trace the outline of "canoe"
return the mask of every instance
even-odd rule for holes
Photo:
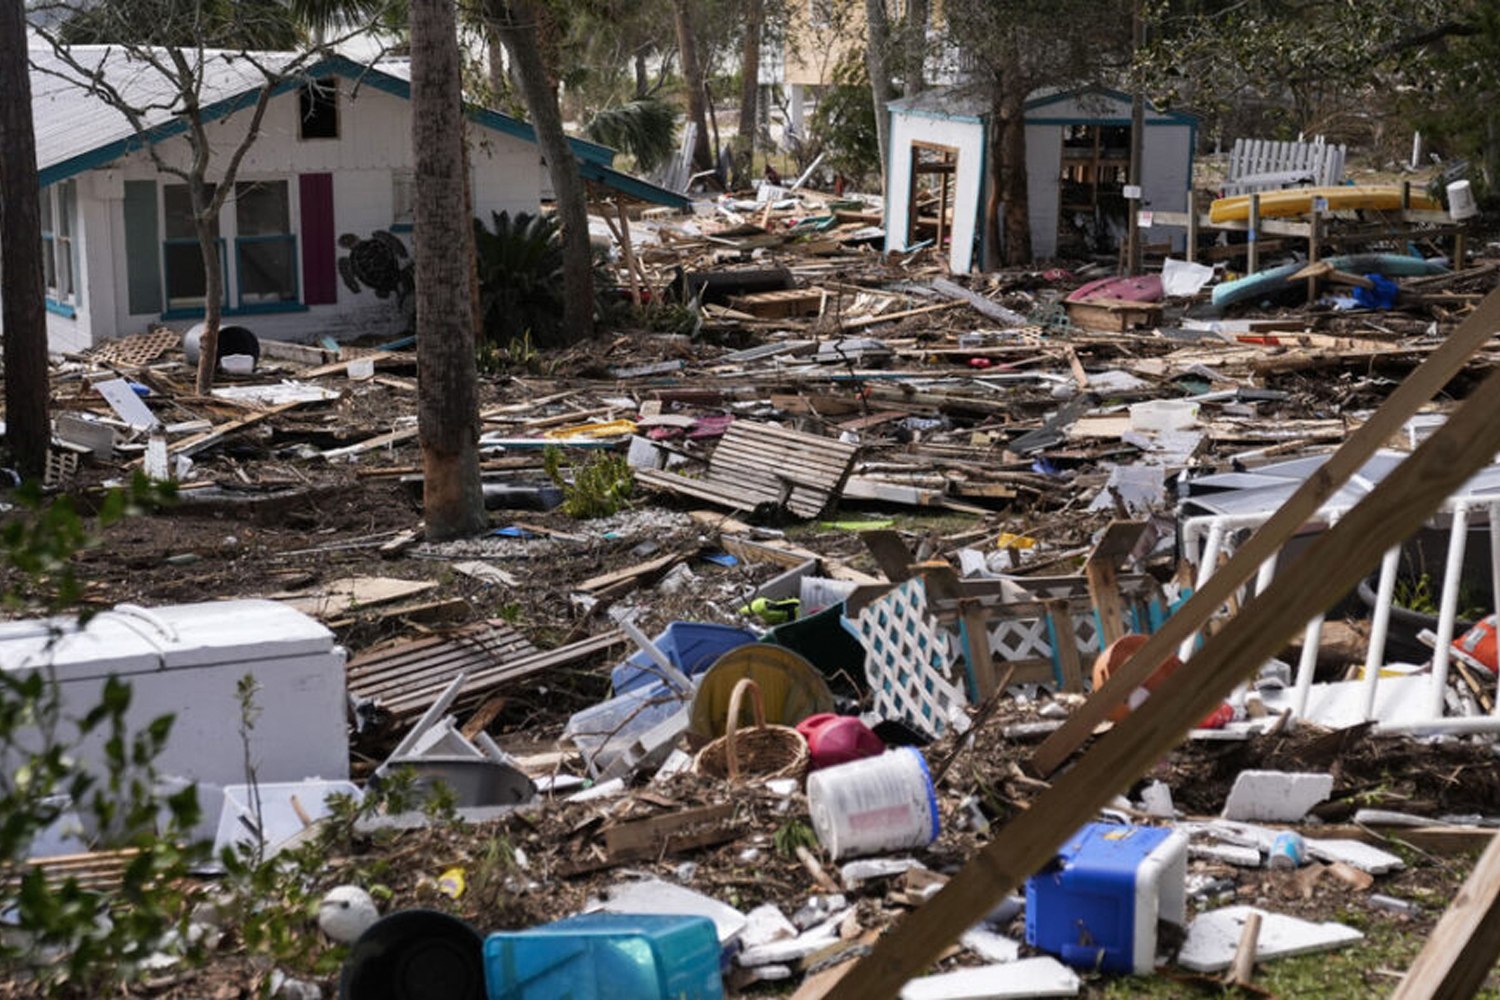
[[[1381,210],[1395,210],[1401,208],[1401,187],[1397,185],[1367,185],[1363,186],[1334,186],[1290,188],[1259,193],[1261,219],[1305,215],[1311,212],[1314,198],[1325,198],[1330,212],[1364,209]],[[1249,220],[1250,194],[1216,199],[1210,207],[1210,221],[1214,223]],[[1424,210],[1441,210],[1442,204],[1425,192],[1414,189],[1410,191],[1410,208]]]
[[[1441,263],[1407,255],[1371,253],[1323,258],[1337,270],[1361,275],[1375,273],[1389,277],[1422,276],[1444,273],[1449,269]],[[1291,276],[1306,266],[1306,262],[1297,262],[1259,272],[1234,281],[1221,283],[1213,288],[1212,301],[1213,306],[1225,306],[1238,302],[1276,295],[1292,287]],[[1298,287],[1305,289],[1303,282],[1297,282]]]

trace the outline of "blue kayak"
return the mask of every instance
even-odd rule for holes
[[[1338,256],[1324,259],[1337,270],[1361,275],[1373,273],[1391,277],[1410,277],[1440,274],[1448,272],[1448,267],[1438,262],[1401,254],[1374,253]],[[1274,296],[1289,289],[1292,284],[1289,278],[1307,265],[1305,261],[1280,266],[1235,280],[1217,285],[1212,291],[1212,305],[1224,306],[1261,297]]]

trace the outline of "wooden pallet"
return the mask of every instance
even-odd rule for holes
[[[349,694],[357,699],[376,702],[399,722],[411,722],[420,717],[460,672],[468,676],[453,706],[459,712],[471,710],[497,689],[551,668],[580,660],[626,642],[623,633],[615,631],[543,652],[504,623],[492,622],[442,636],[396,642],[367,652],[350,661],[347,668]]]
[[[785,289],[734,296],[729,299],[730,308],[756,317],[769,319],[813,315],[819,314],[826,293],[818,289]]]
[[[139,853],[136,848],[114,851],[105,851],[53,857],[29,859],[26,863],[28,867],[41,869],[49,885],[56,886],[73,880],[80,888],[100,891],[118,888],[122,883],[124,871]],[[20,886],[21,874],[15,869],[8,869],[0,879],[0,890],[9,895]]]
[[[738,510],[751,511],[764,504],[780,505],[801,519],[818,517],[836,502],[850,473],[858,446],[836,440],[747,421],[733,422],[711,456],[705,476],[696,479],[670,472],[642,469],[635,470],[638,483]]]

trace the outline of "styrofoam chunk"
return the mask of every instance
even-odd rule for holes
[[[792,963],[831,946],[839,941],[836,931],[830,931],[821,926],[790,940],[780,940],[741,951],[736,957],[736,963],[743,967]]]
[[[980,927],[975,927],[966,932],[961,939],[961,944],[984,960],[994,963],[1016,962],[1019,956],[1019,943],[1009,938]]]
[[[1294,822],[1303,818],[1312,807],[1328,798],[1333,786],[1333,778],[1331,774],[1270,771],[1243,771],[1238,776],[1226,802],[1223,813],[1225,818],[1235,820]]]
[[[1185,968],[1202,973],[1215,973],[1228,968],[1233,960],[1245,921],[1252,912],[1262,913],[1262,922],[1257,942],[1257,961],[1331,950],[1363,939],[1363,934],[1351,927],[1334,922],[1319,924],[1246,906],[1233,906],[1201,914],[1189,925],[1186,938],[1176,961]]]
[[[1008,962],[918,978],[907,983],[900,992],[900,1000],[1004,1000],[1008,998],[1053,997],[1076,996],[1080,988],[1080,979],[1074,971],[1052,957],[1036,957],[1014,962]]]
[[[649,879],[614,887],[609,890],[609,898],[599,908],[612,913],[690,915],[706,917],[714,922],[721,943],[727,943],[737,938],[744,930],[748,922],[746,915],[726,904],[690,889],[657,879]]]
[[[747,915],[747,924],[741,936],[742,945],[746,948],[751,948],[781,940],[796,938],[798,930],[774,904],[765,904],[751,910]]]
[[[1353,839],[1309,839],[1305,841],[1308,854],[1316,859],[1328,862],[1344,862],[1360,870],[1373,874],[1382,874],[1405,867],[1402,859],[1391,853]]]
[[[1259,868],[1262,858],[1261,852],[1257,848],[1225,844],[1201,845],[1194,844],[1189,846],[1189,857],[1197,859],[1215,861],[1241,867]]]

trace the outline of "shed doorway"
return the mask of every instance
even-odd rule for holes
[[[911,145],[911,161],[908,199],[906,245],[910,246],[929,239],[941,253],[946,253],[946,246],[951,238],[955,179],[960,151],[955,147],[914,140]]]
[[[1058,251],[1081,255],[1114,251],[1127,228],[1129,206],[1123,194],[1128,178],[1130,155],[1130,128],[1126,126],[1071,122],[1062,128],[1061,173],[1059,192]]]

